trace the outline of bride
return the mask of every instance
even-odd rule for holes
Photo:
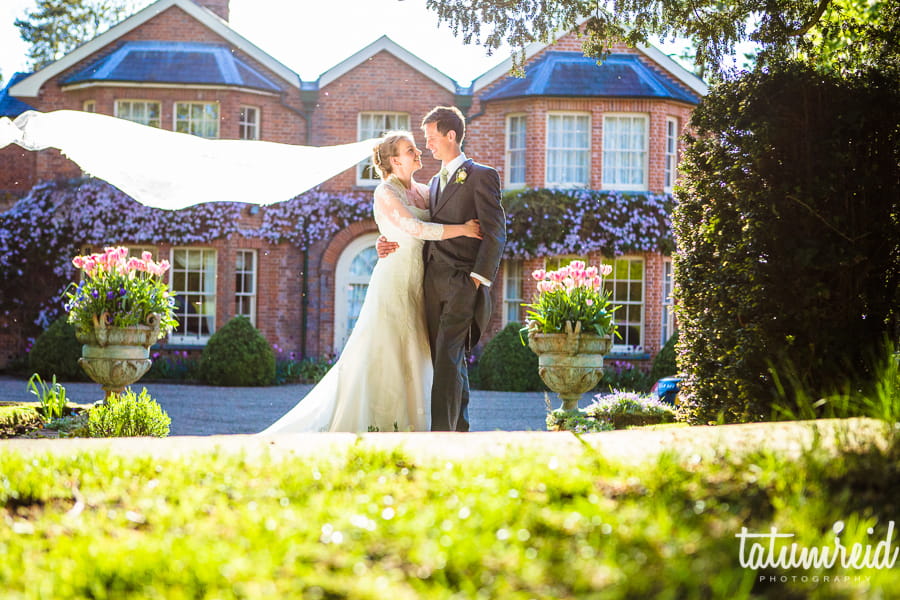
[[[365,432],[370,431],[427,431],[430,424],[425,404],[431,393],[432,364],[423,304],[423,241],[465,237],[481,239],[479,223],[475,218],[462,225],[444,225],[426,222],[430,218],[428,186],[414,181],[413,174],[422,167],[421,154],[410,132],[388,132],[373,150],[373,162],[383,181],[374,191],[374,217],[380,231],[386,238],[400,242],[399,250],[377,262],[356,324],[338,360],[324,377],[294,408],[265,430],[261,434],[327,431]]]

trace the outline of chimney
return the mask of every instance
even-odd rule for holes
[[[230,0],[194,0],[195,3],[208,9],[227,22],[229,19],[229,6]]]

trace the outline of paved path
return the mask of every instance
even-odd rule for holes
[[[550,469],[565,461],[579,460],[587,451],[624,463],[639,463],[670,450],[686,461],[719,460],[723,454],[769,449],[786,456],[798,456],[817,442],[822,449],[834,451],[873,444],[884,446],[900,430],[871,419],[824,420],[805,422],[757,423],[711,427],[666,426],[589,434],[579,438],[568,432],[546,432],[544,423],[545,405],[543,393],[473,392],[470,414],[474,433],[320,433],[267,436],[247,435],[259,432],[281,415],[311,388],[308,384],[259,388],[228,388],[149,382],[146,387],[173,419],[170,438],[49,439],[22,439],[0,440],[0,451],[70,454],[78,451],[103,449],[126,455],[180,456],[197,451],[217,451],[240,452],[249,457],[257,455],[280,456],[308,455],[356,447],[397,448],[420,460],[452,460],[536,450]],[[0,401],[31,399],[22,380],[0,375]],[[96,384],[67,383],[66,392],[74,402],[91,403],[103,395]]]
[[[223,434],[247,434],[260,432],[294,406],[313,386],[306,384],[245,388],[202,386],[149,381],[136,383],[132,388],[139,392],[143,386],[172,418],[170,434],[200,436]],[[544,393],[522,393],[490,392],[473,390],[470,402],[470,420],[473,431],[545,431],[546,406]],[[0,375],[0,401],[34,401],[34,396],[27,392],[25,380]],[[98,384],[70,382],[63,384],[70,399],[77,403],[91,403],[102,398],[103,394]],[[551,394],[554,407],[559,407],[560,401]],[[590,402],[591,397],[586,394],[583,399],[583,406]]]

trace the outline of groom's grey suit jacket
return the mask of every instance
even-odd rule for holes
[[[494,285],[506,239],[506,217],[500,201],[500,179],[496,170],[468,159],[450,176],[443,192],[439,192],[439,176],[432,178],[430,186],[431,210],[431,220],[436,223],[449,224],[461,224],[471,219],[479,219],[483,240],[464,237],[426,242],[424,249],[426,266],[429,260],[440,261],[468,274],[473,272],[487,279]],[[474,346],[487,326],[491,313],[490,287],[483,285],[479,288],[469,345]]]

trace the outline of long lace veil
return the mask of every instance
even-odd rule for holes
[[[314,147],[259,141],[203,139],[192,135],[172,132],[105,115],[66,110],[48,112],[27,111],[15,119],[0,118],[0,148],[14,143],[28,150],[57,149],[91,175],[107,181],[142,204],[158,208],[175,210],[203,202],[230,201],[263,205],[290,199],[350,168],[368,156],[376,139],[334,146]]]

